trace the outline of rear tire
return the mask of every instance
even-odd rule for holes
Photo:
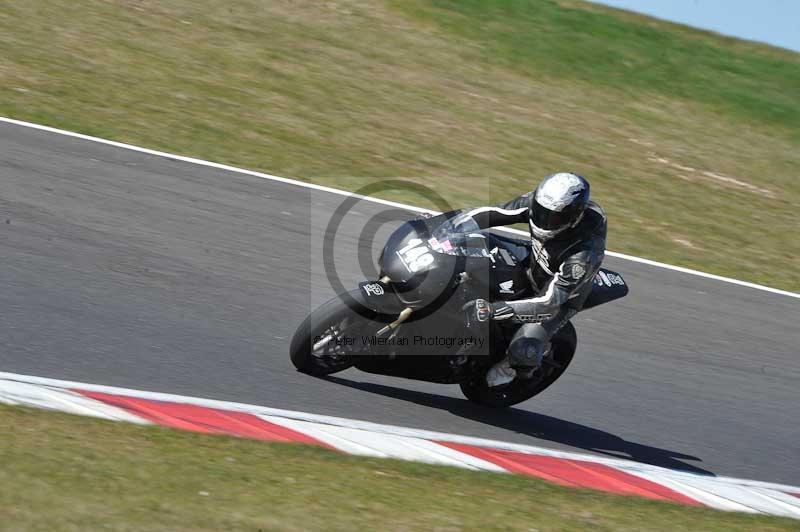
[[[290,344],[290,359],[298,371],[316,376],[328,375],[345,370],[354,365],[353,354],[348,353],[345,345],[330,342],[316,353],[313,352],[313,346],[316,339],[332,334],[337,337],[354,336],[360,345],[360,334],[371,335],[380,328],[382,324],[370,328],[370,324],[375,324],[380,315],[364,308],[360,314],[349,308],[341,298],[337,297],[325,303],[311,313],[301,324],[296,331]]]
[[[516,379],[505,385],[494,387],[489,387],[483,374],[474,380],[461,384],[461,390],[465,397],[472,402],[485,406],[497,408],[505,408],[520,403],[537,395],[546,389],[565,372],[574,355],[577,344],[577,334],[571,322],[567,323],[552,340],[552,354],[532,378],[524,380]]]

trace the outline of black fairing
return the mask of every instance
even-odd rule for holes
[[[404,247],[411,239],[416,238],[425,239],[424,236],[429,234],[427,229],[421,220],[413,220],[404,223],[392,233],[384,247],[379,259],[382,275],[388,275],[392,280],[392,282],[398,284],[407,283],[412,280],[415,274],[409,272],[395,252]]]
[[[437,219],[436,224],[441,223],[440,216],[427,220],[412,220],[403,224],[391,235],[380,256],[381,276],[386,275],[390,277],[395,292],[398,298],[408,306],[415,308],[424,307],[443,302],[451,295],[455,285],[456,277],[464,268],[464,260],[460,257],[432,252],[433,263],[413,273],[400,257],[399,251],[408,245],[411,240],[420,239],[425,247],[430,237],[429,221]]]
[[[600,268],[593,281],[593,287],[591,292],[582,306],[582,311],[623,297],[627,295],[629,291],[628,286],[619,274],[610,270]]]

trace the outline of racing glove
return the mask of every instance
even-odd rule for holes
[[[465,313],[467,327],[470,328],[483,324],[491,320],[497,320],[497,321],[509,319],[514,316],[514,312],[512,308],[504,302],[496,302],[492,303],[482,299],[476,299],[466,303],[462,308]]]

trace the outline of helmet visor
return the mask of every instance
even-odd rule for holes
[[[547,231],[557,230],[565,227],[571,224],[574,220],[574,213],[571,209],[560,212],[549,210],[537,203],[536,203],[530,214],[532,224],[538,228]]]

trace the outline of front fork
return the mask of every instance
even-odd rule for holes
[[[405,307],[399,314],[397,319],[380,329],[375,335],[379,337],[391,332],[393,334],[389,337],[391,338],[395,336],[400,325],[410,317],[413,311],[412,307]],[[312,345],[312,352],[323,349],[335,338],[335,334],[328,334]],[[384,276],[379,279],[379,282],[385,285],[389,284],[391,280],[388,276]]]

